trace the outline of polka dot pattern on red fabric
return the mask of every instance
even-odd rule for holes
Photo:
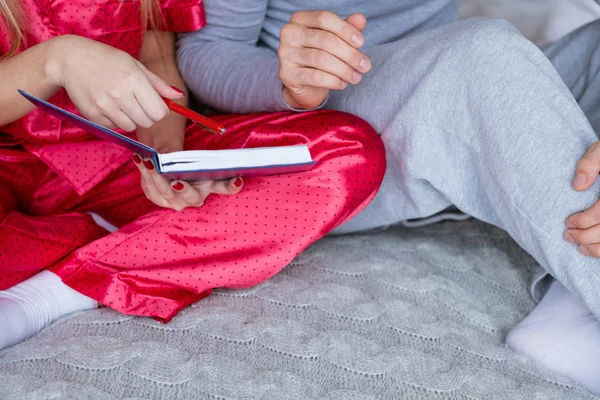
[[[219,117],[228,128],[227,137],[222,141],[192,125],[188,131],[187,148],[230,148],[235,143],[250,147],[306,143],[317,165],[310,171],[303,173],[245,179],[243,190],[236,196],[210,196],[202,208],[191,208],[178,212],[154,207],[140,194],[138,170],[130,162],[119,169],[97,188],[80,198],[72,194],[61,199],[61,204],[69,204],[76,210],[96,209],[111,222],[124,226],[118,231],[81,248],[51,268],[75,289],[115,309],[128,314],[152,316],[167,321],[181,309],[203,297],[211,289],[220,287],[239,288],[254,285],[267,279],[282,269],[298,254],[316,240],[361,210],[374,195],[382,180],[385,169],[384,149],[379,136],[363,120],[340,112],[323,111],[300,114],[265,114],[242,117]]]
[[[10,249],[0,252],[0,277],[3,287],[8,287],[48,266],[73,288],[115,309],[129,314],[150,316],[167,321],[184,307],[198,300],[217,287],[239,288],[257,284],[274,275],[310,244],[361,210],[375,194],[385,171],[384,149],[379,136],[362,120],[344,113],[321,111],[298,114],[283,113],[248,116],[218,117],[228,128],[228,134],[221,139],[194,126],[189,127],[186,148],[231,148],[307,144],[317,165],[309,172],[246,179],[242,192],[235,196],[210,196],[202,208],[190,208],[180,212],[157,208],[143,196],[139,182],[139,173],[131,161],[119,165],[104,181],[80,196],[63,177],[48,169],[40,160],[21,150],[1,149],[0,155],[13,162],[0,181],[4,190],[23,201],[2,202],[4,213],[0,227],[4,244],[10,244]],[[85,212],[95,211],[123,229],[109,235],[95,225]],[[28,203],[27,209],[17,209],[15,204]],[[97,141],[90,141],[89,151],[96,149]],[[23,182],[14,177],[30,177]],[[23,188],[17,195],[12,188]]]
[[[167,322],[181,309],[209,294],[211,289],[221,287],[239,288],[257,284],[274,275],[310,244],[361,210],[374,195],[383,177],[385,162],[383,145],[378,135],[362,120],[344,113],[326,111],[217,117],[229,128],[226,136],[211,135],[194,126],[189,128],[186,147],[190,149],[209,149],[307,144],[317,165],[305,173],[245,179],[242,192],[235,196],[210,196],[202,208],[190,208],[180,212],[157,208],[144,197],[140,187],[138,171],[129,160],[129,152],[108,143],[90,139],[89,135],[40,111],[35,111],[22,119],[0,129],[24,144],[0,148],[0,289],[9,287],[45,268],[55,272],[71,287],[123,313],[154,317]],[[142,36],[138,0],[114,1],[77,0],[68,2],[55,0],[22,0],[28,19],[27,45],[33,45],[63,34],[78,34],[101,42],[138,56]],[[175,32],[198,29],[205,23],[200,1],[162,0],[160,4],[168,29]],[[86,212],[95,211],[122,229],[110,235],[96,226]],[[50,101],[70,111],[76,111],[65,92],[60,90]],[[5,52],[10,46],[5,27],[0,25],[0,52]]]

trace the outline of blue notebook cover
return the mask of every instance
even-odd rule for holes
[[[46,101],[21,90],[17,91],[36,106],[44,111],[48,114],[60,119],[68,122],[94,135],[99,138],[119,145],[145,157],[156,159],[157,151],[152,148],[119,133],[104,127],[54,105]]]
[[[114,143],[127,149],[146,157],[153,159],[158,172],[164,176],[171,179],[186,180],[206,180],[225,179],[240,176],[260,176],[281,174],[299,172],[310,170],[314,165],[315,161],[300,164],[282,165],[274,165],[250,168],[228,169],[217,169],[194,171],[184,171],[173,173],[163,173],[161,170],[161,165],[158,152],[154,149],[128,137],[65,110],[39,98],[21,90],[17,91],[36,106],[50,115],[70,123],[92,134],[98,138]]]

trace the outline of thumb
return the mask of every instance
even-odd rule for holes
[[[366,17],[362,14],[358,13],[354,14],[353,14],[346,18],[346,22],[350,23],[352,25],[361,32],[363,31],[367,23]]]
[[[183,92],[175,90],[174,88],[170,86],[159,77],[150,71],[142,64],[139,61],[138,64],[142,70],[153,87],[160,96],[168,99],[175,100],[182,98],[185,94]]]

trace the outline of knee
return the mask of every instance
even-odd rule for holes
[[[385,151],[380,136],[368,122],[352,114],[340,111],[327,110],[304,114],[310,117],[302,121],[305,134],[312,143],[313,153],[321,159],[338,158],[353,155],[359,155],[363,158],[363,162],[375,161],[379,159],[385,160]],[[307,131],[306,127],[315,127]]]
[[[357,116],[348,113],[337,111],[333,111],[334,118],[337,122],[338,132],[338,139],[342,139],[346,144],[344,147],[344,151],[339,153],[340,156],[348,158],[348,166],[358,169],[362,169],[366,167],[373,172],[373,181],[379,185],[383,178],[386,166],[386,158],[384,145],[380,136],[369,123]]]
[[[453,33],[446,36],[451,51],[470,52],[483,55],[490,53],[502,52],[509,48],[525,43],[529,43],[536,47],[520,33],[510,22],[499,19],[476,18],[474,19],[466,20],[461,23],[456,25]]]
[[[522,37],[517,28],[509,22],[503,19],[487,18],[471,18],[473,19],[468,19],[459,24],[461,34],[466,37],[476,40],[480,39],[484,42],[486,42],[490,39],[510,39],[511,35],[516,35]]]
[[[354,138],[360,145],[360,147],[369,152],[372,152],[374,157],[385,157],[385,152],[383,147],[383,143],[380,136],[370,124],[360,117],[345,112],[335,111],[336,116],[340,119],[342,129],[352,134]]]
[[[467,72],[470,77],[484,76],[491,72],[497,72],[518,70],[519,62],[545,62],[550,66],[549,62],[537,46],[523,36],[513,25],[506,21],[498,19],[491,19],[475,18],[449,27],[452,31],[444,37],[443,42],[442,58],[450,62],[449,68],[459,69],[462,73]]]
[[[349,215],[362,208],[374,195],[380,186],[386,170],[386,159],[384,146],[380,137],[370,124],[358,117],[348,113],[337,111],[324,111],[313,114],[312,122],[317,128],[316,137],[311,148],[312,157],[318,164],[316,171],[329,181],[336,182],[335,186],[327,184],[314,186],[317,195],[323,196],[325,192],[330,192],[324,195],[330,200],[329,208],[336,208],[335,218],[336,222],[343,220]]]

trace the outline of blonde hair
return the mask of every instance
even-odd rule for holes
[[[0,59],[6,58],[14,55],[25,41],[25,37],[23,33],[26,21],[20,2],[20,0],[0,0],[0,17],[3,17],[4,21],[9,32],[11,42],[11,46],[8,52],[4,55],[0,54]],[[158,29],[164,22],[158,5],[157,0],[141,0],[141,14],[144,30],[149,29]]]
[[[8,29],[11,40],[11,46],[7,54],[3,55],[0,54],[0,58],[9,57],[13,55],[24,41],[23,28],[24,22],[23,13],[18,0],[0,0],[0,16],[4,17],[4,22]]]

